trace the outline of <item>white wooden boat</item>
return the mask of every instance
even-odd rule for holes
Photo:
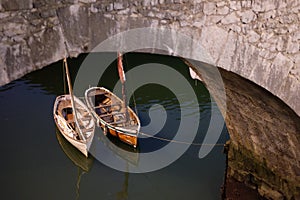
[[[67,140],[87,157],[88,157],[88,152],[92,142],[94,135],[95,127],[95,123],[93,119],[92,115],[89,110],[84,103],[73,95],[70,77],[66,57],[64,60],[64,64],[66,71],[68,86],[70,94],[58,96],[55,101],[53,110],[53,114],[55,122],[58,128],[62,134]]]
[[[88,152],[94,135],[95,125],[93,118],[85,104],[80,100],[76,97],[74,97],[75,105],[77,113],[78,121],[83,137],[81,139],[79,132],[79,128],[75,122],[74,115],[71,103],[71,95],[61,95],[56,98],[53,111],[54,119],[58,128],[61,133],[66,139],[68,141],[80,151],[88,158]]]

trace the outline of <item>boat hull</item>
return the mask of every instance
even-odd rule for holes
[[[117,118],[125,119],[124,108],[119,107],[117,112],[113,111],[113,106],[119,106],[123,105],[123,101],[111,92],[105,88],[101,87],[93,87],[88,89],[85,93],[85,97],[87,105],[91,112],[97,120],[98,125],[103,129],[104,134],[110,133],[109,134],[118,138],[122,141],[136,148],[138,143],[138,135],[140,128],[140,122],[137,116],[130,107],[127,107],[128,116],[129,118],[122,122],[122,120],[118,121]],[[112,109],[112,114],[110,115],[104,112],[97,111],[98,108],[105,108],[103,107]],[[97,101],[97,97],[100,95],[102,99],[109,98],[112,104],[106,104],[102,103],[106,100],[101,101]]]
[[[60,132],[66,140],[79,150],[81,153],[87,157],[88,157],[88,150],[90,146],[91,145],[86,143],[80,142],[71,138],[65,134],[64,135],[65,130],[66,129],[64,129],[59,126],[57,126]]]
[[[106,134],[108,133],[113,136],[118,138],[120,140],[134,147],[135,149],[137,146],[137,136],[133,135],[129,135],[128,133],[121,132],[117,130],[112,128],[108,128],[107,123],[100,122],[99,126],[104,130],[104,134]]]
[[[81,129],[86,137],[83,139],[79,139],[78,136],[78,132],[75,128],[70,125],[71,124],[65,117],[63,113],[64,109],[69,109],[71,106],[70,97],[71,99],[70,95],[62,95],[57,97],[55,101],[53,113],[55,122],[57,126],[57,127],[66,140],[70,143],[75,147],[87,157],[88,157],[88,152],[92,142],[94,136],[95,124],[93,120],[92,116],[87,107],[78,98],[74,97],[75,103],[77,107],[85,112],[86,113],[90,120],[87,121],[86,124],[81,124],[87,126]]]

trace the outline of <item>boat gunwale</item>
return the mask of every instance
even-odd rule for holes
[[[136,133],[132,133],[133,131],[133,129],[132,129],[121,127],[114,126],[102,119],[95,111],[91,104],[93,103],[90,100],[92,96],[87,95],[93,91],[97,91],[97,90],[101,91],[105,91],[108,95],[109,94],[115,98],[120,102],[122,102],[122,100],[116,95],[107,89],[103,87],[91,87],[85,91],[85,98],[87,105],[91,110],[92,113],[96,119],[99,119],[100,123],[105,126],[113,130],[129,136],[138,137],[140,129],[140,121],[136,113],[128,106],[127,105],[128,110],[133,116],[133,118],[135,118],[137,122],[137,124]],[[95,96],[94,94],[93,96]],[[96,92],[95,93],[96,95]]]
[[[76,135],[76,131],[71,127],[70,126],[66,119],[58,113],[57,112],[59,109],[59,104],[61,101],[70,100],[70,95],[68,94],[64,94],[66,95],[61,95],[56,97],[54,105],[53,113],[56,124],[60,132],[66,137],[68,137],[65,139],[69,139],[73,141],[81,144],[86,146],[86,147],[88,150],[90,146],[94,135],[95,128],[95,124],[92,113],[90,111],[86,105],[79,99],[76,96],[74,99],[76,103],[77,104],[78,104],[91,115],[92,119],[91,118],[92,129],[94,130],[90,131],[85,131],[87,132],[91,132],[91,134],[87,137],[86,138],[86,142],[83,142],[85,141],[79,139],[75,139],[67,134],[65,133],[64,128],[59,125],[59,123],[57,123],[58,120],[63,121],[65,122],[67,126],[66,126],[73,134],[75,133]]]

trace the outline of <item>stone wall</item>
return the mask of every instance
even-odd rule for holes
[[[21,1],[13,0],[0,0],[0,86],[31,71],[41,68],[66,56],[64,41],[68,43],[72,57],[80,53],[89,51],[96,45],[108,37],[125,30],[140,27],[166,27],[178,30],[200,41],[203,47],[212,57],[215,65],[238,74],[258,84],[283,100],[300,116],[300,109],[299,97],[300,89],[300,30],[299,26],[300,10],[300,0],[285,1],[265,0],[212,1],[204,0],[153,0],[133,1],[125,0],[119,1],[103,0],[99,1],[93,0],[25,0]]]
[[[261,195],[265,196],[272,199],[296,199],[300,198],[300,119],[288,106],[268,92],[249,81],[222,69],[221,71],[227,94],[227,110],[226,123],[230,136],[231,141],[228,153],[228,168],[227,175],[236,179],[259,191]]]
[[[234,148],[251,153],[248,160],[252,160],[261,164],[285,182],[268,183],[269,179],[265,177],[259,177],[259,173],[252,173],[261,187],[262,194],[268,187],[279,192],[274,195],[283,195],[290,197],[299,186],[300,161],[299,148],[300,84],[300,0],[294,0],[287,1],[281,0],[230,0],[226,1],[212,0],[152,0],[134,1],[124,0],[120,1],[104,0],[99,1],[93,0],[0,0],[0,85],[5,84],[26,74],[63,58],[68,54],[64,42],[68,44],[71,56],[76,56],[84,52],[89,52],[98,44],[110,36],[129,29],[143,27],[165,27],[175,29],[201,42],[202,47],[210,54],[215,65],[226,70],[220,70],[226,87],[227,99],[227,112],[226,121]],[[253,82],[269,91],[288,105],[295,113],[287,107],[280,107],[279,100],[271,101],[274,97],[270,94],[262,98],[260,92],[248,82],[233,78],[234,74],[228,75],[228,70]],[[237,169],[242,166],[235,163],[231,168],[231,174],[242,180],[248,175],[242,170]],[[175,44],[177,38],[171,38]],[[287,186],[292,186],[290,190],[286,190]],[[154,50],[152,52],[162,53],[163,52]],[[199,52],[191,52],[192,56]]]

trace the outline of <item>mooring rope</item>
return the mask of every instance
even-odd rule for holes
[[[139,134],[149,137],[160,140],[170,142],[181,144],[191,145],[198,146],[222,146],[226,145],[222,143],[211,144],[207,143],[193,143],[182,141],[181,141],[170,139],[165,138],[151,135],[146,133],[140,132],[139,133]]]

